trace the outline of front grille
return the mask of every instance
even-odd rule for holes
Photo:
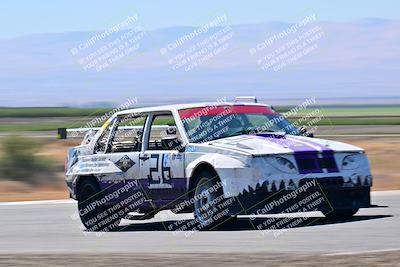
[[[317,157],[305,157],[303,158],[296,158],[296,160],[299,170],[300,174],[313,173],[321,173],[322,171],[322,170],[319,165]]]
[[[329,173],[334,172],[338,172],[337,166],[334,157],[333,153],[300,153],[296,154],[295,152],[295,157],[297,165],[299,169],[299,174],[316,173],[323,173],[325,169]]]
[[[319,158],[319,162],[321,169],[327,169],[329,173],[330,172],[336,172],[338,171],[335,159],[333,154],[326,154],[321,158]]]

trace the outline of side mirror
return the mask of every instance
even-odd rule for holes
[[[314,137],[314,134],[307,131],[307,128],[305,126],[301,126],[299,129],[301,135],[307,137]]]
[[[177,150],[181,151],[182,145],[181,141],[175,136],[171,137],[163,137],[161,140],[161,144],[163,149],[168,150]]]

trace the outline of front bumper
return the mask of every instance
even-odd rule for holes
[[[370,186],[352,184],[351,186],[344,182],[343,177],[333,177],[325,179],[302,179],[298,188],[294,190],[278,189],[268,191],[267,187],[260,187],[242,194],[235,198],[231,211],[236,214],[256,215],[276,213],[290,213],[297,212],[320,211],[327,213],[333,210],[339,210],[365,208],[370,206]]]

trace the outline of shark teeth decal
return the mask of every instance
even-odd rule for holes
[[[253,193],[259,190],[265,190],[268,192],[275,192],[283,190],[290,191],[298,189],[300,186],[300,179],[293,179],[284,178],[280,179],[275,179],[271,181],[271,179],[267,180],[262,179],[262,180],[255,183],[249,184],[243,184],[239,194]],[[365,176],[359,175],[355,175],[351,177],[346,178],[348,179],[343,178],[343,183],[350,183],[357,187],[364,186],[371,186],[372,182],[372,176],[369,175]],[[323,182],[324,180],[322,177],[320,182]],[[319,179],[315,178],[318,182]]]
[[[295,185],[295,188],[298,188],[300,185],[300,179],[294,179],[293,181]]]
[[[274,182],[269,182],[268,184],[267,191],[270,192],[272,191],[272,186]]]
[[[242,194],[248,193],[248,192],[245,187],[242,191]]]

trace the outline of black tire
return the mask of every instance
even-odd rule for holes
[[[210,229],[218,225],[225,224],[227,225],[233,221],[235,221],[235,217],[232,217],[229,213],[229,208],[225,207],[220,209],[217,205],[222,203],[225,199],[223,195],[222,185],[218,176],[213,172],[207,171],[203,171],[196,177],[196,181],[194,193],[194,214],[196,225],[197,230],[203,230]]]
[[[324,213],[325,217],[329,218],[330,219],[345,219],[350,218],[358,212],[359,208],[354,208],[350,209],[345,209],[335,210],[328,212]]]
[[[79,213],[81,221],[88,231],[111,231],[116,228],[119,224],[122,218],[116,214],[110,214],[107,210],[108,206],[104,204],[100,204],[103,196],[99,187],[98,183],[93,179],[86,179],[82,181],[78,188],[77,196]]]

